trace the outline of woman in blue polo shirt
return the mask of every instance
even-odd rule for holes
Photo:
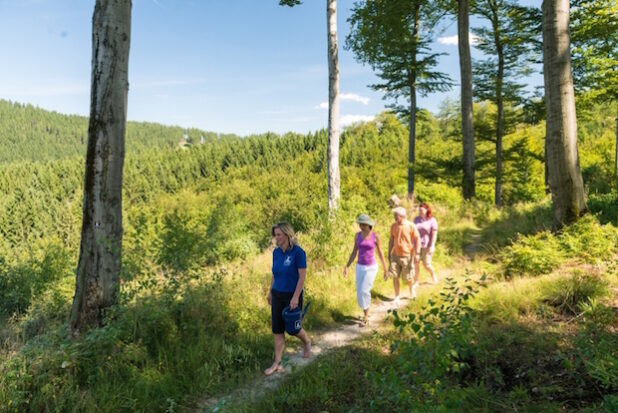
[[[282,314],[283,309],[289,305],[291,310],[302,305],[302,294],[307,268],[305,251],[297,245],[293,228],[285,221],[272,226],[271,233],[275,239],[277,246],[273,252],[273,264],[272,269],[273,275],[267,299],[271,307],[272,331],[274,336],[275,358],[273,364],[263,372],[267,376],[284,369],[281,363],[282,356],[285,345],[285,326]],[[303,328],[295,335],[304,343],[303,357],[308,358],[311,354],[311,342]]]

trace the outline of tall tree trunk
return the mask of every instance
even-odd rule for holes
[[[410,83],[410,109],[409,132],[409,145],[408,168],[408,199],[414,200],[415,182],[415,175],[414,171],[415,167],[415,136],[416,114],[416,91],[415,82]]]
[[[475,152],[473,122],[473,98],[471,57],[469,39],[469,0],[459,0],[458,5],[458,38],[461,84],[462,139],[463,147],[463,174],[462,187],[464,199],[470,199],[475,197]]]
[[[415,180],[415,147],[416,125],[416,109],[417,105],[416,86],[416,72],[408,72],[408,86],[410,90],[410,110],[409,133],[408,175],[408,197],[414,204]],[[420,28],[420,2],[416,2],[414,5],[413,16],[413,36],[416,42],[418,40]],[[416,67],[416,56],[414,56],[410,67]]]
[[[500,90],[498,96],[498,109],[496,131],[496,162],[495,185],[495,204],[498,208],[501,206],[502,173],[502,147],[504,123],[503,105],[503,100],[501,94],[501,85],[496,90]],[[501,84],[500,79],[497,84]]]
[[[497,207],[501,207],[502,172],[502,145],[504,125],[504,113],[503,90],[502,90],[504,75],[504,56],[503,45],[500,37],[498,15],[498,6],[496,2],[492,2],[492,20],[495,46],[498,56],[498,70],[496,82],[496,97],[497,111],[496,134],[496,162],[495,185],[495,191],[494,202]]]
[[[340,138],[339,121],[339,78],[338,55],[337,24],[337,0],[327,0],[328,56],[329,78],[329,89],[328,150],[327,158],[328,168],[328,198],[329,210],[331,213],[338,208],[340,197],[339,145]]]
[[[544,143],[544,175],[545,193],[548,194],[550,193],[549,177],[548,162],[548,153],[547,140],[545,136]]]
[[[616,137],[615,154],[614,175],[616,188],[618,191],[618,105],[617,103],[616,112],[616,128],[615,133]]]
[[[125,137],[128,84],[128,63],[130,40],[131,0],[97,0],[93,13],[91,99],[84,186],[83,217],[79,260],[76,275],[76,289],[69,323],[75,333],[87,327],[99,325],[103,322],[104,310],[117,302],[121,261],[122,233],[122,179],[125,149]]]
[[[553,203],[554,215],[554,227],[558,228],[574,221],[586,210],[585,197],[582,177],[580,169],[577,142],[577,126],[570,56],[569,12],[569,0],[544,0],[542,5],[543,23],[544,82],[547,114],[546,129],[549,180]]]

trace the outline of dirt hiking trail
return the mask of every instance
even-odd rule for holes
[[[258,400],[269,390],[277,388],[284,379],[294,372],[313,362],[317,358],[333,349],[348,345],[354,341],[379,329],[384,323],[388,315],[388,310],[402,308],[411,303],[406,283],[401,286],[401,299],[397,303],[387,296],[372,297],[372,304],[368,321],[366,325],[362,325],[359,318],[351,318],[326,330],[314,332],[307,332],[312,342],[312,352],[310,357],[302,358],[302,348],[300,341],[286,336],[286,346],[283,358],[284,370],[268,376],[261,375],[242,386],[234,388],[227,394],[222,394],[202,400],[194,412],[215,412],[225,410],[225,405],[233,400],[242,399],[253,401]],[[438,292],[445,278],[453,275],[453,268],[445,268],[436,272],[440,282],[436,286],[427,281],[421,281],[418,290],[420,294],[434,294]]]

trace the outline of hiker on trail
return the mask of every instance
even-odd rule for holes
[[[389,263],[389,274],[393,279],[395,294],[394,304],[399,304],[399,294],[400,290],[399,277],[406,277],[409,287],[411,299],[416,297],[416,293],[417,283],[413,283],[415,264],[420,258],[420,247],[419,232],[413,223],[406,219],[407,213],[405,207],[397,207],[393,209],[395,221],[391,227],[388,251]]]
[[[435,246],[438,232],[438,224],[436,219],[433,215],[430,207],[427,203],[423,202],[419,205],[419,215],[413,220],[418,230],[420,236],[421,252],[420,260],[425,268],[431,275],[434,285],[439,282],[432,264],[432,257],[435,250]],[[420,268],[420,262],[415,260],[415,282],[418,283]]]
[[[271,307],[272,331],[274,336],[275,359],[272,365],[263,372],[268,376],[276,372],[283,371],[282,356],[285,345],[285,325],[282,313],[285,307],[289,305],[290,309],[302,308],[303,296],[303,288],[306,276],[307,267],[305,251],[296,244],[296,238],[292,226],[284,221],[274,225],[271,230],[271,234],[275,239],[277,247],[273,251],[272,279],[267,298],[268,302]],[[308,358],[311,354],[311,342],[303,328],[295,335],[304,343],[303,357]]]
[[[382,252],[380,240],[377,234],[372,230],[376,222],[371,219],[369,215],[362,214],[358,216],[357,221],[360,227],[360,231],[355,235],[354,240],[353,248],[348,261],[343,271],[343,276],[347,278],[347,270],[358,254],[358,260],[355,268],[356,278],[357,301],[359,306],[363,311],[363,317],[361,321],[362,326],[367,324],[371,302],[371,290],[378,271],[378,266],[373,252],[376,250],[385,272],[384,278],[387,279],[386,266]]]

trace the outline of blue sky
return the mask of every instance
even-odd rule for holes
[[[131,48],[129,62],[128,120],[147,121],[242,135],[272,131],[277,133],[314,131],[327,126],[328,75],[326,52],[326,0],[307,0],[296,8],[280,7],[277,0],[133,0]],[[91,40],[91,21],[95,0],[0,0],[0,57],[0,98],[34,105],[63,113],[87,115],[89,111]],[[354,0],[338,0],[338,11],[341,117],[342,125],[357,120],[367,120],[384,110],[386,103],[380,94],[367,86],[378,81],[370,67],[357,63],[351,53],[343,49],[344,40],[349,31],[348,19]],[[444,38],[456,35],[456,23],[447,23],[434,50],[450,54],[442,58],[439,69],[447,73],[457,82],[459,77],[457,44],[445,44]],[[457,99],[459,92],[456,87],[452,92],[419,98],[419,106],[435,112],[447,94]],[[532,0],[521,3],[536,3]]]

